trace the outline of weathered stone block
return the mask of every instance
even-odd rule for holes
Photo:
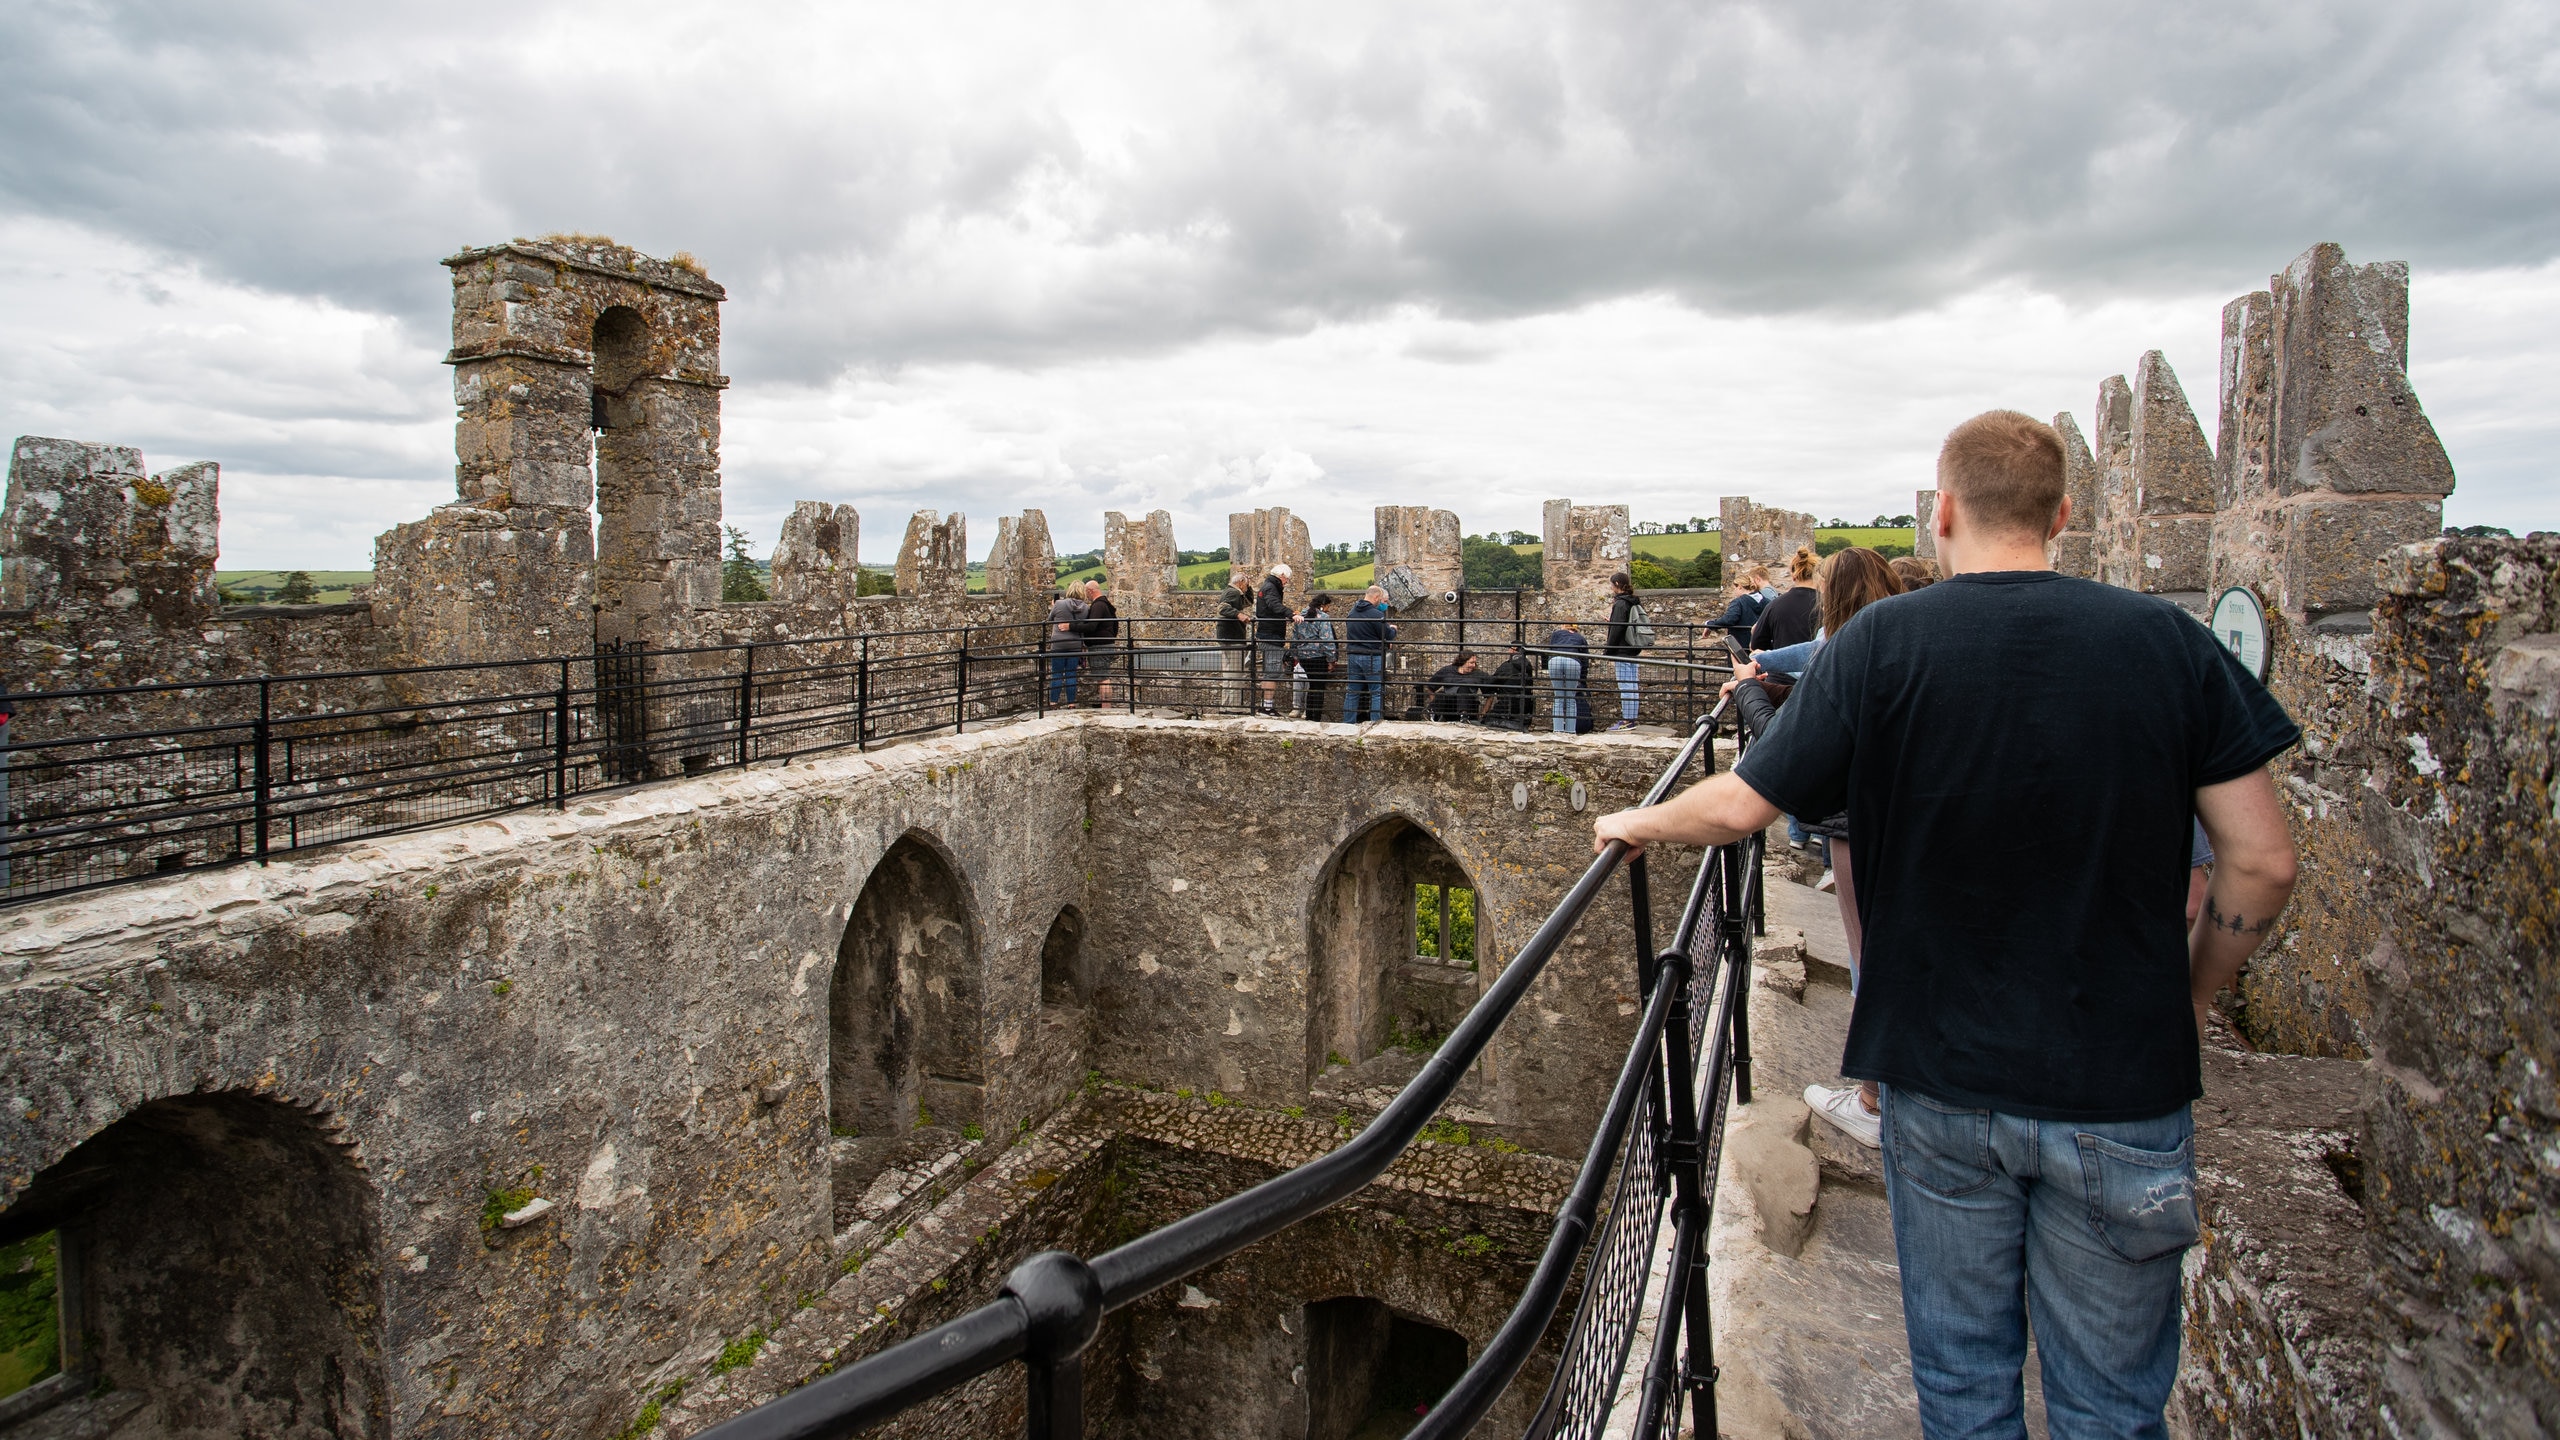
[[[2432,498],[2366,499],[2304,495],[2285,503],[2281,605],[2290,612],[2310,615],[2371,608],[2380,598],[2377,561],[2389,548],[2434,537],[2442,530],[2441,502]]]
[[[1719,525],[1723,559],[1728,574],[1753,564],[1767,565],[1781,588],[1788,586],[1787,562],[1799,548],[1811,549],[1815,542],[1816,519],[1812,514],[1760,506],[1743,496],[1727,496],[1719,499]]]
[[[1043,510],[1032,509],[1016,517],[1001,517],[986,566],[986,589],[989,594],[1013,597],[1021,619],[1031,624],[1043,619],[1058,588],[1056,555]]]
[[[2271,282],[2274,383],[2271,450],[2275,480],[2284,495],[2310,491],[2444,495],[2455,485],[2449,460],[2406,375],[2407,267],[2403,261],[2352,265],[2337,244],[2313,246]]]
[[[1303,604],[1313,569],[1313,551],[1309,531],[1304,520],[1291,514],[1284,506],[1230,514],[1230,567],[1234,574],[1251,576],[1256,582],[1275,564],[1287,564],[1293,572],[1283,588],[1293,608]]]
[[[0,599],[10,609],[40,609],[68,624],[125,614],[148,615],[164,626],[189,626],[211,615],[218,606],[212,579],[218,543],[218,467],[206,461],[175,468],[157,477],[147,475],[139,450],[42,437],[19,437],[12,448],[5,508],[0,508]]]
[[[1938,555],[1934,521],[1938,493],[1934,488],[1915,492],[1915,556],[1935,561]],[[1726,562],[1728,576],[1734,573],[1731,553],[1728,549]]]
[[[773,600],[784,603],[841,607],[858,597],[858,571],[859,516],[854,506],[801,500],[785,521],[772,554]]]
[[[2131,391],[2132,424],[2130,451],[2136,512],[2143,515],[2209,513],[2214,507],[2214,457],[2172,368],[2159,350],[2146,352],[2137,365]]]
[[[966,518],[957,511],[946,520],[933,510],[919,510],[911,517],[897,563],[896,578],[897,593],[903,597],[955,598],[966,593]]]
[[[2133,402],[2131,387],[2123,375],[2102,380],[2093,411],[2093,440],[2098,502],[2094,531],[2100,581],[2124,587],[2139,588],[2139,561],[2133,521],[2140,509],[2135,496],[2132,458]]]
[[[2057,536],[2052,546],[2055,568],[2061,573],[2086,578],[2097,577],[2099,502],[2099,467],[2086,439],[2069,411],[2054,415],[2052,423],[2063,445],[2065,464],[2065,491],[2069,509],[2063,534]],[[1934,556],[1934,543],[1926,553]]]
[[[1178,557],[1170,512],[1158,509],[1134,524],[1119,511],[1106,512],[1104,519],[1104,570],[1117,609],[1125,616],[1162,616],[1171,614],[1171,598],[1178,588]]]
[[[2049,548],[2052,564],[2057,573],[2084,578],[2096,578],[2097,559],[2094,532],[2078,530],[2068,530],[2055,537]]]
[[[2139,583],[2132,587],[2153,594],[2202,591],[2206,583],[2213,517],[2209,514],[2141,516],[2133,523]]]
[[[1576,506],[1569,499],[1546,501],[1543,518],[1543,581],[1552,603],[1563,600],[1583,619],[1606,616],[1611,590],[1608,577],[1626,569],[1631,560],[1629,507],[1622,505]]]
[[[1410,570],[1418,587],[1429,596],[1464,587],[1463,554],[1459,515],[1452,511],[1419,506],[1378,506],[1373,510],[1375,573],[1383,574],[1400,566]]]
[[[2220,412],[2215,449],[2217,480],[2217,510],[2226,509],[2268,491],[2273,394],[2273,304],[2270,292],[2260,291],[2231,300],[2223,309],[2220,354]]]

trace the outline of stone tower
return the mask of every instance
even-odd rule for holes
[[[719,308],[726,294],[687,260],[661,261],[608,241],[555,237],[466,250],[445,261],[453,276],[457,502],[388,532],[377,541],[376,620],[399,629],[407,657],[427,661],[563,654],[604,642],[679,643],[720,597],[720,425]]]

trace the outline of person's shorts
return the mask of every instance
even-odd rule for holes
[[[1268,680],[1282,680],[1288,677],[1290,666],[1284,641],[1257,641],[1255,647],[1261,675]]]
[[[1119,647],[1116,643],[1094,644],[1089,643],[1085,651],[1087,667],[1114,668],[1118,663]]]

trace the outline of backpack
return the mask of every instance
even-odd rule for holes
[[[1627,642],[1638,650],[1645,650],[1655,647],[1656,635],[1647,618],[1640,602],[1631,607],[1626,624]]]

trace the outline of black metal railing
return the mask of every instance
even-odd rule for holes
[[[1266,692],[1259,650],[1220,641],[1211,619],[1125,618],[1112,645],[1070,653],[1051,649],[1049,626],[1023,623],[659,650],[613,645],[567,657],[32,693],[13,697],[14,721],[0,731],[0,904],[504,813],[654,779],[877,744],[1049,711],[1054,704],[1195,715],[1254,713],[1269,695],[1276,709],[1340,720],[1345,665],[1289,663]],[[1545,635],[1497,618],[1404,621],[1381,676],[1380,718],[1451,717],[1521,729],[1550,729],[1565,693],[1583,694],[1594,719],[1692,725],[1728,669],[1722,653],[1691,635],[1639,659],[1647,678],[1631,711],[1598,655],[1580,692],[1561,689],[1545,675]],[[1537,673],[1523,685],[1494,682],[1515,634]],[[1480,673],[1436,691],[1428,677],[1470,649],[1480,655]]]
[[[1028,1440],[1079,1440],[1083,1433],[1084,1356],[1106,1316],[1353,1196],[1410,1147],[1619,869],[1627,873],[1643,1016],[1547,1245],[1512,1312],[1467,1370],[1409,1434],[1434,1440],[1468,1434],[1500,1398],[1547,1332],[1577,1270],[1587,1277],[1553,1377],[1527,1434],[1542,1439],[1596,1436],[1606,1421],[1637,1332],[1666,1209],[1674,1227],[1634,1434],[1658,1437],[1687,1397],[1699,1436],[1716,1435],[1712,1335],[1705,1282],[1705,1250],[1729,1093],[1750,1100],[1747,1003],[1751,932],[1758,924],[1761,837],[1707,851],[1666,948],[1655,951],[1646,860],[1615,841],[1604,848],[1416,1076],[1365,1129],[1331,1153],[1090,1259],[1050,1250],[1023,1260],[990,1303],[705,1431],[705,1440],[812,1440],[853,1435],[1009,1362],[1023,1362]],[[1703,719],[1648,793],[1646,804],[1665,800],[1693,763],[1710,772],[1720,706]]]

